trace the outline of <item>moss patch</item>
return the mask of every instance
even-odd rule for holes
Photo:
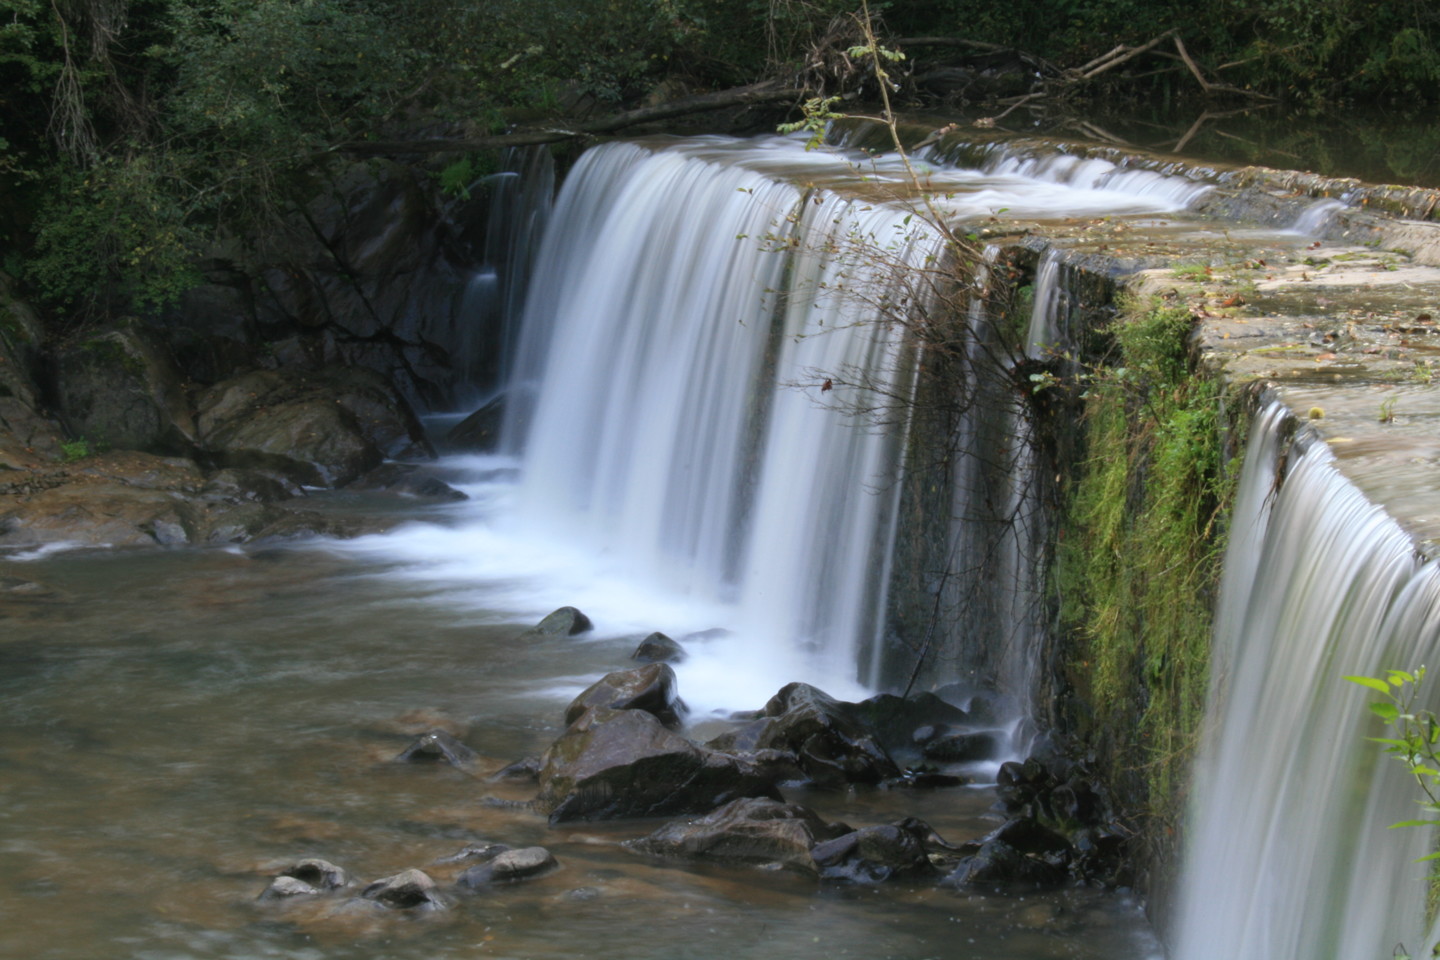
[[[1188,773],[1202,725],[1209,674],[1210,623],[1224,543],[1222,522],[1232,499],[1234,473],[1226,459],[1222,386],[1194,370],[1186,349],[1192,319],[1188,310],[1151,300],[1126,304],[1109,329],[1114,347],[1106,364],[1092,369],[1086,381],[1083,408],[1087,451],[1067,484],[1056,573],[1063,628],[1061,664],[1071,694],[1070,719],[1075,733],[1115,771],[1122,800],[1132,816],[1145,820],[1145,834],[1162,845],[1174,834],[1185,800]]]

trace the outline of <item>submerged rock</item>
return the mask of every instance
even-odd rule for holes
[[[325,860],[317,858],[308,858],[300,860],[281,871],[259,897],[263,901],[317,896],[347,887],[351,881],[343,869]]]
[[[395,762],[410,763],[446,763],[459,767],[467,767],[473,764],[477,758],[476,753],[444,730],[434,729],[419,737],[395,758]]]
[[[589,709],[543,755],[537,808],[553,822],[666,816],[705,812],[738,797],[778,797],[771,781],[753,766],[740,759],[700,747],[666,728],[657,718],[642,710]]]
[[[568,705],[563,720],[569,726],[590,710],[601,708],[616,710],[642,710],[654,716],[667,726],[674,728],[680,726],[681,716],[687,711],[676,692],[676,678],[673,670],[664,663],[653,663],[644,667],[610,673],[585,690]]]
[[[928,759],[943,762],[972,762],[994,759],[1000,755],[1002,748],[996,733],[989,731],[961,731],[942,734],[927,741],[923,748],[923,755]]]
[[[745,798],[732,801],[697,819],[673,821],[644,838],[626,842],[625,847],[659,857],[718,861],[778,866],[818,876],[820,870],[810,852],[818,841],[830,841],[851,832],[845,825],[827,823],[808,807],[771,798]]]
[[[893,880],[918,880],[933,877],[938,873],[929,858],[923,839],[931,832],[928,825],[915,821],[889,825],[863,827],[815,846],[811,853],[821,877],[825,879],[840,879],[869,884]]]

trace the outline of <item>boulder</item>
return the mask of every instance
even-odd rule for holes
[[[474,889],[486,886],[515,883],[543,876],[558,870],[560,866],[553,855],[544,847],[535,846],[519,849],[502,851],[485,861],[464,871],[457,879],[457,885]]]
[[[494,450],[498,445],[504,420],[504,405],[502,397],[496,397],[483,405],[453,427],[446,433],[442,442],[443,447],[460,452],[471,452],[482,453]]]
[[[454,854],[440,858],[435,862],[443,864],[463,862],[472,860],[482,863],[488,862],[503,853],[510,851],[511,847],[503,843],[488,843],[469,844]]]
[[[462,768],[473,765],[477,758],[476,753],[444,730],[432,729],[419,737],[395,758],[395,762],[410,763],[443,763]]]
[[[654,632],[642,640],[630,659],[651,663],[679,663],[685,660],[687,655],[684,649],[678,642],[659,632]]]
[[[927,741],[923,748],[923,755],[928,759],[940,762],[972,762],[990,760],[1000,756],[1002,748],[995,731],[957,731],[942,734]]]
[[[433,454],[412,411],[383,378],[369,370],[328,368],[320,371],[258,370],[206,388],[196,399],[197,427],[201,446],[227,466],[276,468],[301,483],[312,486],[344,486],[380,464],[387,457],[430,458]]]
[[[269,901],[289,899],[300,897],[319,896],[323,893],[319,888],[293,877],[287,876],[281,876],[273,879],[269,886],[257,898],[262,901]]]
[[[387,462],[372,470],[350,485],[349,489],[367,491],[382,491],[409,497],[439,500],[461,501],[469,499],[466,494],[452,487],[417,464]]]
[[[806,776],[817,786],[838,787],[851,783],[876,783],[899,775],[899,768],[866,725],[854,717],[845,704],[806,683],[792,683],[781,689],[754,719],[711,740],[707,745],[713,749],[743,754],[765,749],[774,749],[793,753]]]
[[[573,723],[590,710],[601,708],[616,710],[643,710],[653,715],[667,726],[674,728],[680,726],[680,720],[686,709],[676,692],[676,678],[673,670],[664,663],[653,663],[644,667],[610,673],[585,690],[568,705],[563,719],[567,726]]]
[[[546,616],[533,627],[521,634],[517,639],[524,640],[556,638],[574,636],[593,629],[593,625],[586,615],[572,606],[567,606],[556,609]]]
[[[392,909],[427,911],[442,910],[449,905],[439,893],[435,881],[422,871],[414,868],[409,868],[397,874],[376,881],[367,886],[361,893],[361,899],[377,902]]]
[[[78,338],[54,355],[55,398],[61,417],[72,436],[81,437],[100,447],[130,449],[163,454],[188,454],[196,447],[196,426],[188,401],[182,375],[166,349],[131,320],[120,327]]]
[[[934,876],[937,872],[929,859],[923,838],[931,831],[923,823],[918,830],[907,823],[900,824],[864,827],[816,845],[810,853],[823,879],[838,879],[870,884],[893,880],[919,880]]]
[[[966,712],[930,692],[925,692],[911,697],[901,697],[889,694],[882,694],[849,706],[851,715],[868,726],[882,745],[893,754],[914,751],[915,745],[946,730],[951,726],[964,724],[969,720]],[[921,733],[928,730],[930,734],[926,736]]]
[[[961,858],[954,870],[941,881],[941,885],[956,888],[979,885],[994,886],[1054,886],[1062,884],[1068,879],[1066,869],[1039,855],[1027,855],[1000,839],[992,839],[981,844],[971,853]]]
[[[543,755],[537,808],[548,815],[551,822],[668,816],[687,813],[703,813],[738,797],[778,797],[772,782],[753,766],[740,759],[703,748],[668,730],[656,717],[642,710],[614,710],[599,708],[586,711]]]
[[[276,471],[253,470],[226,468],[216,472],[209,477],[201,491],[205,498],[233,503],[274,503],[304,496],[304,490],[283,474]]]
[[[541,759],[537,757],[526,757],[515,761],[490,774],[486,779],[491,782],[518,781],[538,782],[541,765]]]
[[[699,818],[673,821],[646,837],[626,842],[625,846],[642,853],[669,858],[722,861],[782,867],[817,876],[820,870],[811,854],[812,846],[848,835],[850,829],[842,824],[828,824],[807,807],[770,798],[742,798],[730,802]]]
[[[343,869],[328,861],[317,858],[307,858],[285,867],[260,896],[259,900],[276,900],[307,896],[317,896],[349,886],[350,879]]]

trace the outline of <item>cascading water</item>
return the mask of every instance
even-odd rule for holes
[[[1389,956],[1399,941],[1421,956],[1428,945],[1425,916],[1426,866],[1411,861],[1429,851],[1429,835],[1420,829],[1388,830],[1389,824],[1415,816],[1416,785],[1366,737],[1380,735],[1363,690],[1340,679],[1345,675],[1373,675],[1432,662],[1440,643],[1440,578],[1433,563],[1422,563],[1409,536],[1340,474],[1325,443],[1304,429],[1286,449],[1287,409],[1274,402],[1256,420],[1241,481],[1216,624],[1209,724],[1195,778],[1196,790],[1178,916],[1177,960],[1351,960]]]

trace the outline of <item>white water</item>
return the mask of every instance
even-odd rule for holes
[[[862,696],[857,651],[872,648],[884,605],[899,465],[916,362],[889,305],[924,300],[923,289],[887,287],[897,265],[920,277],[941,249],[920,215],[890,197],[910,191],[903,170],[892,160],[827,150],[807,152],[798,138],[707,138],[607,144],[583,155],[559,195],[536,265],[508,398],[505,449],[523,466],[521,483],[486,482],[452,529],[418,528],[361,545],[404,558],[408,575],[439,581],[451,590],[501,580],[500,593],[475,588],[475,603],[529,618],[566,603],[586,609],[606,639],[724,627],[732,636],[700,643],[681,673],[682,694],[698,707],[755,707],[785,682],[804,678],[840,696]],[[948,215],[982,219],[1003,208],[1011,218],[1164,212],[1178,203],[1166,193],[1125,194],[1117,183],[1067,182],[930,165],[921,168]],[[974,576],[1014,578],[1021,557],[1012,549],[997,570],[984,555],[970,558]]]
[[[1433,564],[1420,564],[1408,536],[1339,473],[1325,444],[1302,434],[1288,453],[1288,470],[1277,492],[1276,473],[1286,412],[1273,403],[1256,419],[1234,519],[1216,628],[1210,723],[1195,777],[1196,788],[1180,903],[1176,960],[1362,960],[1388,956],[1400,941],[1419,957],[1428,943],[1424,919],[1425,865],[1410,862],[1429,851],[1429,835],[1417,829],[1388,830],[1388,824],[1416,817],[1416,787],[1399,763],[1380,759],[1379,747],[1364,738],[1385,735],[1366,705],[1373,694],[1340,678],[1434,663],[1440,639],[1440,579]]]

